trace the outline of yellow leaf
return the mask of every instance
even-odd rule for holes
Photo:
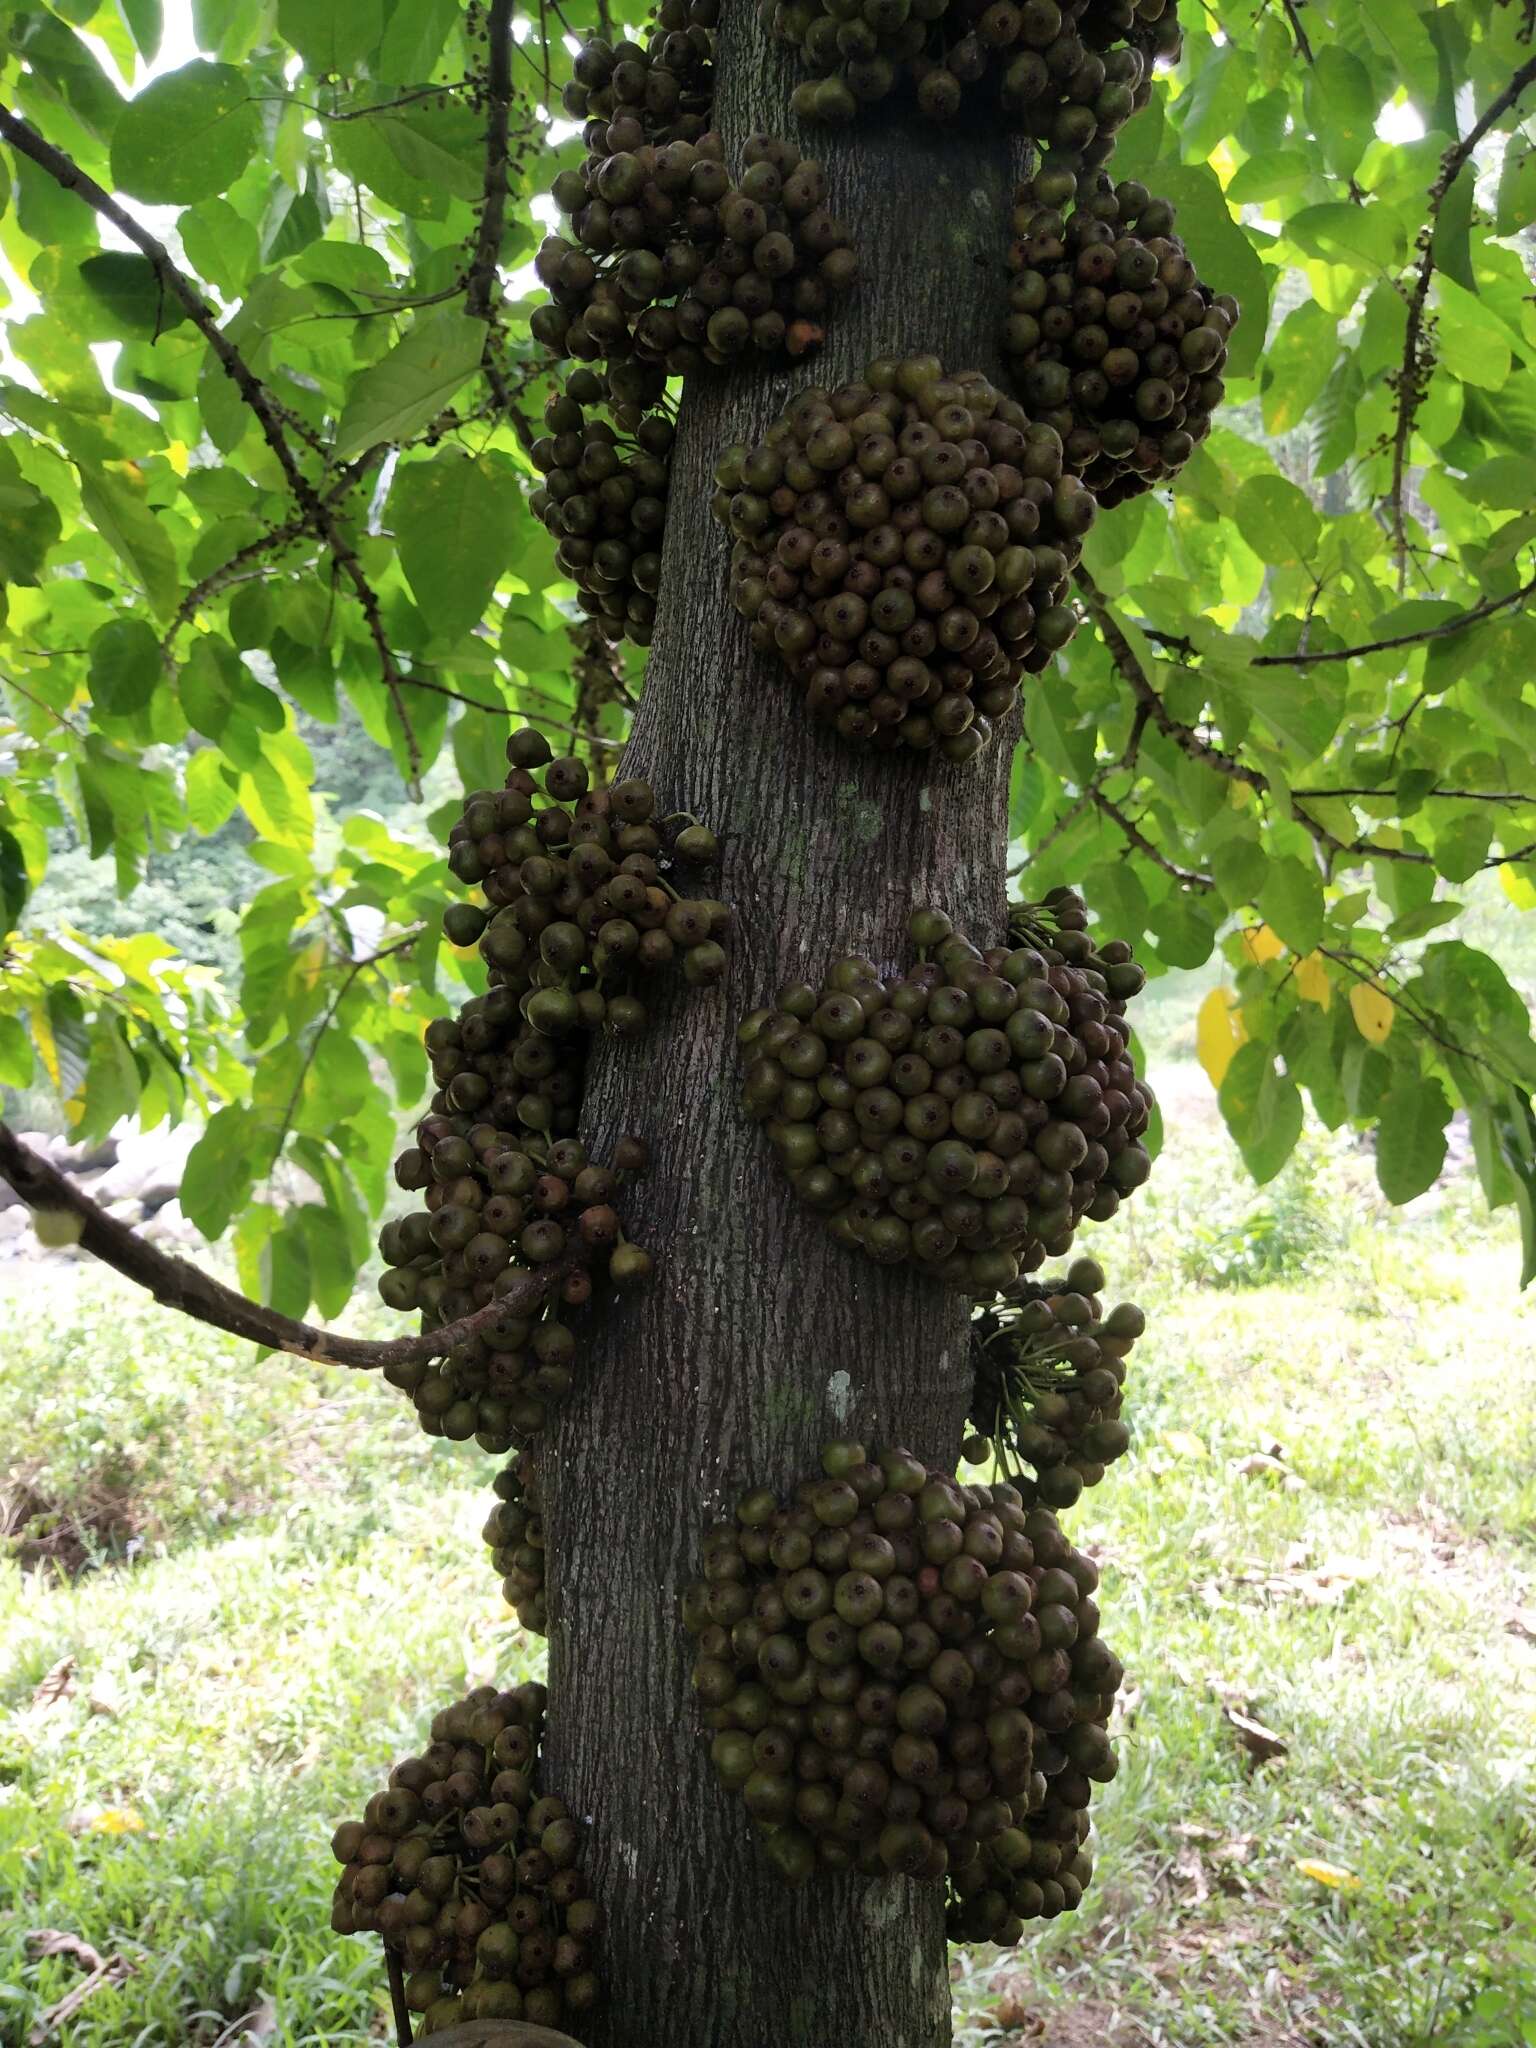
[[[180,476],[187,475],[189,451],[186,444],[178,439],[168,443],[165,453],[172,468]]]
[[[1279,957],[1285,950],[1283,943],[1267,924],[1262,924],[1256,928],[1242,932],[1242,943],[1248,958],[1256,964],[1261,964]]]
[[[1219,986],[1210,991],[1202,1001],[1197,1017],[1197,1056],[1213,1086],[1219,1089],[1237,1049],[1245,1041],[1246,1035],[1233,991]]]
[[[1202,1438],[1191,1432],[1175,1430],[1167,1433],[1164,1440],[1177,1455],[1203,1460],[1209,1456],[1208,1449]]]
[[[131,1808],[104,1807],[92,1815],[88,1825],[88,1832],[117,1836],[144,1831],[145,1823],[141,1815]]]
[[[1311,1859],[1301,1859],[1296,1862],[1295,1867],[1299,1873],[1312,1879],[1318,1883],[1334,1889],[1360,1889],[1362,1881],[1357,1875],[1342,1867],[1323,1861]]]
[[[1536,909],[1536,882],[1510,863],[1503,863],[1498,870],[1499,881],[1506,896],[1519,910],[1526,911]]]
[[[1395,1017],[1395,1007],[1391,999],[1377,985],[1358,982],[1351,987],[1349,998],[1354,1020],[1362,1036],[1371,1044],[1380,1045],[1390,1034]]]
[[[1296,973],[1296,987],[1301,999],[1317,1004],[1326,1011],[1330,1008],[1332,992],[1326,964],[1321,953],[1313,952],[1299,963]]]
[[[34,1040],[42,1057],[44,1065],[54,1089],[59,1090],[62,1085],[61,1074],[54,1035],[46,1011],[40,1003],[32,1007],[31,1014]]]

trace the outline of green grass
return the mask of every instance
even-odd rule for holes
[[[1516,1296],[1514,1235],[1460,1181],[1396,1216],[1378,1204],[1367,1159],[1335,1141],[1314,1141],[1269,1191],[1242,1182],[1198,1076],[1175,1068],[1167,1094],[1176,1153],[1092,1249],[1154,1319],[1132,1362],[1136,1447],[1073,1517],[1104,1566],[1106,1630],[1128,1665],[1121,1774],[1100,1803],[1100,1874],[1080,1914],[1037,1930],[1018,1951],[956,1953],[955,1996],[961,2042],[1120,2048],[1513,2048],[1536,2042],[1536,1647],[1536,1411],[1536,1309]],[[136,1965],[126,1983],[97,1993],[68,2030],[70,2048],[205,2048],[265,1994],[276,2008],[275,2048],[381,2039],[384,2007],[373,1945],[328,1932],[329,1835],[446,1698],[491,1673],[526,1676],[542,1654],[507,1617],[477,1541],[493,1462],[420,1437],[386,1389],[251,1353],[141,1304],[105,1275],[65,1267],[12,1298],[0,1403],[0,1505],[73,1574],[0,1560],[0,2043],[21,2043],[40,2012],[79,1981],[74,1963],[29,1953],[29,1930],[63,1928]],[[1285,1757],[1253,1766],[1222,1705],[1242,1708],[1285,1739]],[[40,1681],[70,1659],[69,1690],[57,1703],[33,1702]],[[1281,1472],[1240,1469],[1277,1445]]]

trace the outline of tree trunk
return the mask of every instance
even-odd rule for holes
[[[905,967],[909,910],[931,901],[984,944],[1001,931],[1011,722],[972,765],[858,750],[812,724],[778,663],[754,652],[726,594],[730,541],[709,515],[713,465],[723,445],[757,438],[796,387],[843,382],[875,355],[921,353],[994,372],[1014,150],[1002,126],[971,116],[935,129],[903,101],[842,132],[797,136],[828,168],[832,205],[854,228],[863,277],[829,322],[827,348],[804,370],[750,367],[689,383],[675,452],[658,629],[624,772],[649,776],[664,807],[692,811],[726,842],[719,893],[736,912],[725,983],[664,998],[643,1046],[607,1042],[594,1058],[583,1133],[600,1150],[629,1130],[650,1140],[654,1163],[635,1191],[633,1232],[658,1262],[652,1283],[592,1324],[576,1396],[560,1411],[540,1459],[551,1560],[549,1781],[592,1826],[587,1862],[605,1911],[606,2009],[583,2030],[590,2048],[940,2048],[951,2036],[941,1886],[825,1875],[792,1893],[770,1871],[742,1803],[716,1783],[693,1697],[678,1595],[697,1572],[701,1534],[751,1484],[789,1485],[816,1467],[821,1442],[845,1434],[953,1464],[968,1392],[966,1302],[950,1291],[841,1248],[791,1193],[764,1135],[740,1112],[736,1021],[790,979],[816,980],[846,951]],[[732,163],[752,130],[797,134],[787,108],[793,73],[747,0],[727,0],[719,38],[718,120]]]

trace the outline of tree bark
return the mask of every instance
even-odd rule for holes
[[[754,653],[727,596],[728,538],[709,516],[713,463],[726,443],[757,438],[796,388],[846,381],[876,354],[938,353],[947,368],[999,371],[996,346],[1015,148],[1000,123],[972,117],[935,129],[904,103],[876,110],[851,131],[799,133],[787,111],[793,71],[746,0],[727,0],[720,28],[717,115],[732,163],[754,128],[792,136],[827,166],[833,206],[855,229],[862,280],[829,320],[827,347],[808,367],[743,369],[693,380],[684,395],[674,460],[657,635],[623,773],[648,775],[665,807],[692,811],[726,841],[719,893],[736,912],[724,984],[664,999],[642,1047],[610,1043],[594,1058],[584,1132],[599,1150],[630,1130],[654,1147],[634,1233],[657,1257],[652,1284],[591,1326],[580,1383],[540,1453],[551,1567],[549,1781],[591,1825],[587,1862],[605,1911],[606,2008],[584,2030],[590,2048],[941,2048],[951,2035],[941,1887],[821,1875],[797,1893],[771,1874],[742,1804],[715,1781],[689,1681],[690,1650],[677,1610],[705,1529],[751,1484],[788,1487],[816,1466],[821,1442],[845,1434],[953,1465],[967,1400],[967,1303],[951,1291],[842,1249],[790,1192],[765,1137],[740,1111],[736,1021],[790,979],[818,980],[842,953],[864,952],[888,969],[908,964],[907,914],[934,902],[984,944],[1002,930],[1011,720],[972,765],[858,750],[812,724],[778,663]]]

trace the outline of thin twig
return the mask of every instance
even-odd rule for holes
[[[1536,790],[1523,793],[1476,791],[1436,787],[1422,793],[1420,800],[1435,799],[1536,806]],[[1292,788],[1292,796],[1311,799],[1339,797],[1344,798],[1372,798],[1391,797],[1394,793],[1389,789],[1349,786],[1330,788],[1316,787]]]
[[[1159,731],[1186,756],[1231,779],[1243,781],[1261,796],[1270,794],[1271,784],[1264,771],[1215,745],[1190,726],[1173,717],[1146,672],[1101,590],[1081,564],[1075,578],[1119,674]],[[1384,846],[1368,839],[1342,840],[1300,805],[1293,791],[1290,800],[1293,813],[1331,863],[1335,857],[1381,859],[1407,864],[1434,866],[1433,856],[1411,848]],[[1494,856],[1479,865],[1489,869],[1526,856],[1524,848],[1513,854]]]
[[[84,737],[82,731],[64,714],[9,675],[0,676],[0,684],[11,690],[43,712],[64,730],[77,739]]]
[[[1284,653],[1258,653],[1248,658],[1250,667],[1303,667],[1355,659],[1458,635],[1491,616],[1524,603],[1536,595],[1536,577],[1513,593],[1485,601],[1458,616],[1413,631],[1339,649]],[[1166,633],[1145,623],[1140,628],[1161,646],[1189,656],[1197,652],[1194,643],[1184,636]],[[1079,569],[1078,580],[1082,582],[1083,572]]]
[[[300,1069],[284,1111],[279,1131],[271,1152],[271,1167],[275,1167],[281,1156],[309,1075],[322,1042],[342,1003],[360,975],[381,962],[408,950],[416,943],[425,927],[418,927],[370,955],[351,961],[306,1050]]]
[[[413,1337],[387,1341],[365,1340],[302,1323],[236,1292],[193,1265],[150,1244],[137,1230],[107,1213],[0,1121],[0,1176],[32,1210],[75,1217],[80,1226],[78,1245],[151,1294],[161,1304],[262,1347],[317,1362],[367,1370],[430,1361],[471,1340],[502,1317],[531,1311],[570,1272],[579,1252],[518,1277],[503,1295],[465,1318]]]
[[[1399,569],[1399,589],[1405,580],[1407,551],[1404,499],[1408,449],[1433,358],[1424,338],[1425,311],[1435,267],[1434,239],[1440,213],[1448,192],[1479,143],[1536,79],[1535,55],[1523,64],[1462,139],[1450,146],[1444,154],[1436,181],[1428,194],[1425,217],[1417,238],[1417,271],[1407,297],[1407,316],[1402,361],[1396,384],[1397,411],[1393,439],[1392,480],[1388,504]]]
[[[1305,29],[1301,21],[1296,0],[1281,0],[1281,5],[1291,27],[1298,52],[1309,66],[1314,62],[1314,54]]]
[[[1095,792],[1091,799],[1095,807],[1111,819],[1134,847],[1183,886],[1207,890],[1214,887],[1214,878],[1207,874],[1183,868],[1170,860],[1148,839],[1118,805],[1100,792]]]

